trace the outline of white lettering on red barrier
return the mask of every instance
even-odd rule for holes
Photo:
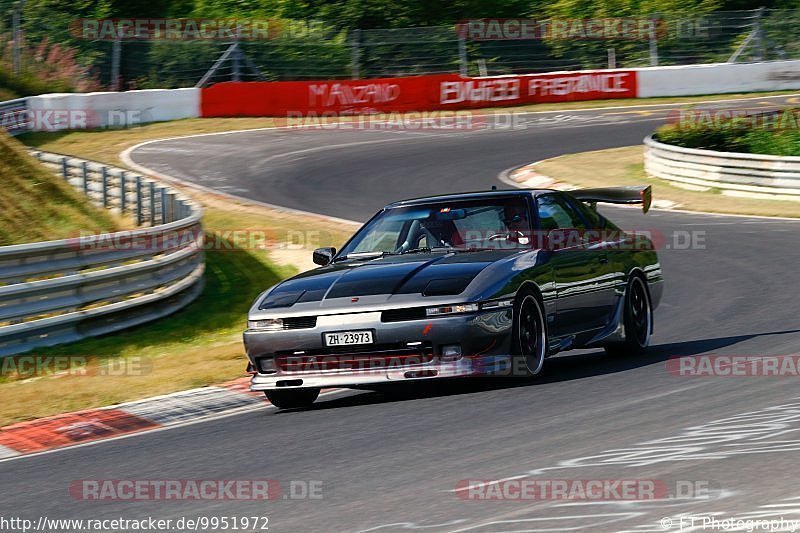
[[[528,94],[545,96],[552,95],[566,95],[582,93],[610,93],[625,92],[629,90],[625,85],[627,73],[606,73],[574,75],[561,77],[539,78],[530,79],[528,85]]]
[[[465,102],[493,102],[515,100],[520,99],[520,79],[516,78],[482,81],[446,81],[441,83],[441,91],[440,104],[447,104]]]
[[[395,101],[400,95],[400,86],[392,83],[373,83],[355,86],[339,83],[309,84],[309,106],[321,105],[327,107],[338,105],[377,104]]]

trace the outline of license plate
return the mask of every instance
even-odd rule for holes
[[[341,346],[354,345],[373,344],[373,333],[369,330],[363,330],[361,331],[347,331],[327,333],[324,334],[325,346]]]

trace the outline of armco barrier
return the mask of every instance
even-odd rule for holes
[[[8,101],[0,102],[0,128],[4,128],[10,135],[16,135],[30,131],[30,123],[26,97]]]
[[[727,63],[660,67],[636,69],[638,74],[638,90],[637,97],[641,98],[665,96],[677,96],[786,90],[800,89],[800,61],[777,61],[735,64]]]
[[[39,346],[52,345],[116,331],[165,316],[185,306],[200,294],[203,284],[204,262],[202,241],[201,208],[167,187],[133,173],[91,162],[49,153],[33,152],[38,159],[57,170],[69,183],[86,193],[95,203],[130,214],[151,227],[108,234],[94,235],[44,242],[0,247],[0,356],[23,352]]]
[[[709,150],[684,148],[659,142],[649,135],[644,141],[645,147],[645,169],[648,174],[661,179],[702,187],[709,187],[754,193],[764,193],[789,197],[796,196],[800,199],[800,157],[783,157],[767,155],[723,152]]]
[[[275,82],[223,82],[201,90],[201,116],[206,117],[239,116],[289,116],[293,114],[354,113],[453,110],[538,103],[637,97],[637,76],[634,70],[604,70],[473,78],[463,78],[454,74],[382,79]]]

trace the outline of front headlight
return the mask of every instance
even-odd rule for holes
[[[497,300],[488,301],[481,303],[481,309],[498,309],[503,308],[512,307],[515,299],[511,299]]]
[[[248,329],[254,330],[273,331],[283,330],[284,328],[283,320],[279,318],[272,319],[268,319],[248,321]]]
[[[430,317],[433,316],[439,316],[444,315],[465,313],[477,311],[479,308],[478,304],[474,303],[468,304],[458,304],[434,307],[430,307],[426,309],[426,316]]]

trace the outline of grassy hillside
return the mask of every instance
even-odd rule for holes
[[[5,245],[63,238],[77,235],[82,231],[112,231],[117,228],[117,223],[110,214],[91,205],[81,193],[75,190],[55,174],[45,169],[25,151],[24,146],[0,129],[0,246]]]

